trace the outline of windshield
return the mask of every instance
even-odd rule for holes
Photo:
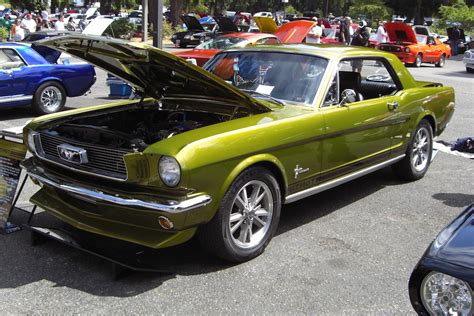
[[[426,45],[427,43],[427,36],[423,35],[416,35],[416,37],[418,44]]]
[[[240,43],[244,41],[244,39],[239,37],[223,36],[219,36],[215,38],[201,44],[196,47],[196,49],[217,49],[224,50],[228,48],[233,47]]]
[[[337,36],[337,30],[332,28],[327,28],[323,29],[323,37],[334,38],[338,37]]]
[[[278,52],[265,52],[240,51],[217,54],[204,68],[209,71],[220,77],[229,83],[251,94],[256,98],[268,96],[285,102],[303,104],[308,106],[312,106],[313,101],[328,63],[328,60],[321,57]]]

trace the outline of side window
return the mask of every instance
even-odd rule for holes
[[[335,75],[332,81],[330,86],[323,103],[323,107],[331,106],[333,105],[337,105],[339,101],[338,95],[339,96],[338,90],[338,86],[337,75]]]
[[[357,96],[357,101],[367,100],[394,94],[398,91],[397,85],[392,74],[389,70],[386,65],[388,62],[381,59],[371,59],[356,58],[344,60],[339,64],[339,93],[342,95],[346,89],[354,90]]]
[[[0,69],[9,69],[18,68],[25,65],[24,63],[16,51],[12,49],[0,49]]]

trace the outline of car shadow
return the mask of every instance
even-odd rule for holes
[[[452,207],[465,207],[473,203],[474,203],[474,194],[454,193],[437,193],[433,195],[433,199],[434,198],[443,202],[443,204]]]
[[[450,76],[458,77],[469,78],[471,79],[474,78],[474,74],[470,73],[469,73],[466,71],[454,71],[452,72],[447,72],[443,73],[443,75]]]
[[[0,237],[0,248],[2,252],[0,263],[2,270],[0,274],[0,288],[14,288],[45,280],[52,283],[57,287],[66,287],[76,289],[97,296],[131,297],[158,287],[168,280],[181,275],[193,275],[211,273],[235,266],[206,253],[195,238],[182,245],[160,250],[149,250],[142,254],[143,247],[138,247],[134,250],[129,244],[116,250],[120,252],[128,251],[138,255],[141,262],[167,272],[155,273],[134,273],[120,280],[114,280],[110,262],[88,254],[58,242],[52,241],[33,247],[29,245],[31,236],[27,230]],[[275,234],[280,235],[327,215],[385,187],[402,184],[388,167],[370,175],[294,203],[283,206],[279,228]],[[34,216],[34,224],[49,227],[56,226],[55,218],[44,212]],[[16,223],[25,223],[28,217],[28,213],[14,212],[11,220]],[[114,240],[109,251],[117,248],[113,243],[123,243]]]

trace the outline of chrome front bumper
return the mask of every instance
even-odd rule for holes
[[[71,194],[87,201],[95,201],[104,202],[117,205],[143,208],[158,211],[170,213],[179,213],[184,212],[210,204],[213,199],[208,195],[201,195],[184,200],[166,200],[168,199],[145,200],[126,197],[116,194],[108,194],[96,189],[83,187],[71,182],[66,182],[44,172],[43,168],[36,166],[28,160],[21,162],[21,166],[34,181],[38,182],[41,186],[45,185]]]

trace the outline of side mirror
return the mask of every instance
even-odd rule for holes
[[[352,103],[357,101],[357,96],[356,92],[352,89],[345,89],[341,94],[341,102],[340,100],[339,106],[344,106],[345,104]]]

